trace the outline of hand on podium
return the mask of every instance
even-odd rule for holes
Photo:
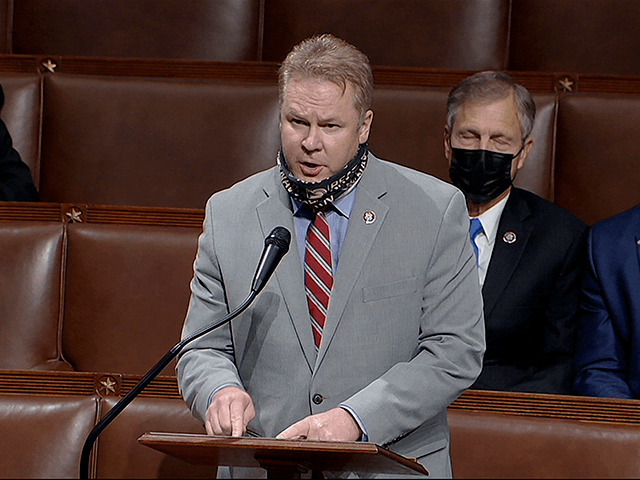
[[[206,412],[205,425],[206,430],[209,435],[227,435],[240,437],[245,433],[247,425],[255,416],[255,410],[251,397],[242,389],[235,386],[228,386],[216,392]]]
[[[277,435],[276,438],[281,439],[303,439],[316,440],[339,441],[356,441],[361,437],[362,433],[358,425],[349,412],[342,408],[338,407],[318,414],[308,416],[292,425]]]

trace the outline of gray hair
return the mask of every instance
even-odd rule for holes
[[[514,81],[512,77],[502,72],[487,71],[477,73],[465,79],[451,90],[447,102],[447,125],[451,133],[456,115],[461,105],[468,102],[490,102],[500,100],[512,94],[513,96],[523,141],[529,136],[533,127],[536,110],[535,104],[531,95],[528,90]]]
[[[293,48],[282,64],[279,70],[279,99],[282,104],[289,81],[295,77],[320,79],[333,82],[345,90],[350,83],[354,88],[354,106],[358,112],[362,121],[366,112],[370,108],[373,94],[373,76],[368,57],[355,47],[347,42],[330,34],[319,34],[304,40]]]

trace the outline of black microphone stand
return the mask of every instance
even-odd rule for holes
[[[100,434],[131,401],[164,369],[181,351],[187,344],[196,339],[227,323],[244,311],[255,299],[259,291],[252,290],[243,303],[217,323],[212,325],[209,325],[187,337],[173,347],[121,400],[117,402],[114,406],[95,426],[89,434],[86,439],[82,450],[80,462],[80,479],[88,479],[89,463],[90,454],[95,441]]]

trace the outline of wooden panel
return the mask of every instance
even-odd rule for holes
[[[12,55],[0,54],[0,73],[59,73],[87,75],[196,79],[265,83],[276,83],[279,64],[275,62],[257,62],[253,61],[235,62],[166,59],[138,59],[99,57],[85,57],[50,55]],[[621,93],[640,94],[640,75],[593,74],[576,72],[507,71],[517,81],[534,93]],[[372,65],[375,84],[420,87],[451,88],[468,76],[475,74],[476,70],[443,69]]]
[[[142,375],[124,375],[109,373],[79,372],[52,372],[9,370],[0,370],[0,394],[39,395],[98,395],[103,397],[124,396],[141,380]],[[157,376],[140,395],[144,397],[181,398],[178,389],[176,377],[172,376]],[[104,388],[105,384],[110,385],[110,388]]]
[[[640,425],[640,401],[589,397],[542,394],[472,390],[468,390],[451,405],[450,409],[456,409],[473,412],[488,412],[512,415],[550,418],[573,419],[585,421],[605,423],[618,423]]]
[[[95,224],[134,225],[169,227],[201,228],[204,217],[204,209],[192,209],[152,207],[118,206],[76,204],[16,202],[0,202],[0,222],[21,221],[48,221],[69,223],[82,222]]]
[[[589,397],[480,390],[466,390],[448,409],[471,412],[546,418],[552,418],[611,424],[640,425],[640,400],[629,400]],[[65,395],[83,395],[98,394],[104,396],[104,391],[95,391],[96,379],[102,378],[105,374],[89,372],[52,372],[0,370],[0,394]],[[168,398],[180,398],[176,378],[172,376],[157,376],[140,396]],[[119,383],[118,392],[120,396],[125,396],[143,375],[110,375]]]

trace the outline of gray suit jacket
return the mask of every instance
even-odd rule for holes
[[[277,168],[253,176],[209,199],[192,282],[192,296],[183,332],[185,336],[222,317],[246,298],[267,234],[281,224],[292,232],[291,249],[252,306],[229,326],[218,330],[191,344],[179,360],[177,370],[182,394],[196,417],[203,421],[211,392],[227,383],[241,383],[255,402],[256,416],[250,427],[270,437],[304,417],[345,403],[361,418],[371,442],[382,444],[402,454],[418,458],[434,476],[450,476],[446,409],[479,375],[485,345],[482,302],[475,261],[468,234],[468,218],[463,195],[453,186],[422,173],[371,157],[359,186],[334,281],[321,347],[315,354],[303,282],[303,267],[298,253],[290,199],[280,182]],[[368,225],[363,221],[364,212],[375,212],[376,221]]]

